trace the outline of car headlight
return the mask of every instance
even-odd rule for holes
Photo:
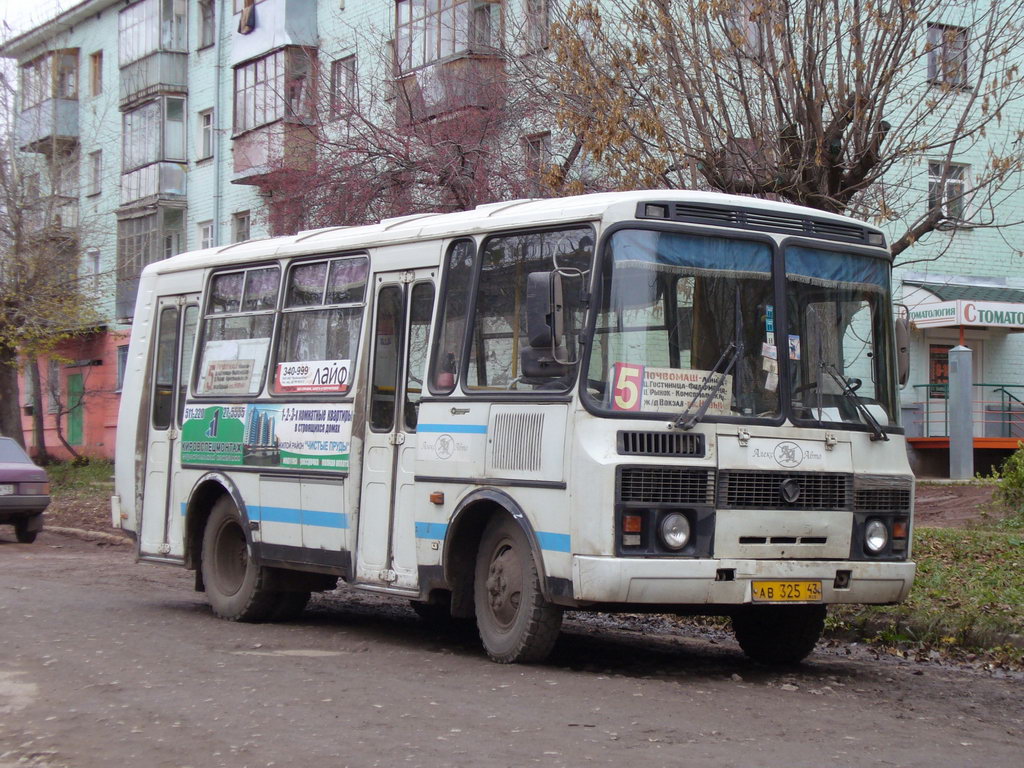
[[[659,528],[659,532],[662,543],[667,548],[675,551],[683,549],[689,542],[691,535],[690,523],[684,514],[677,512],[672,512],[662,518]]]
[[[865,528],[864,535],[864,543],[867,550],[873,554],[877,554],[883,551],[886,547],[889,541],[889,532],[887,527],[881,520],[873,519],[868,522]]]

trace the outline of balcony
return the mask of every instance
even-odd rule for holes
[[[184,198],[186,191],[186,164],[171,162],[157,162],[122,174],[120,202],[122,206],[142,201],[152,202],[158,199],[172,199]]]
[[[496,55],[472,54],[452,59],[404,74],[395,81],[398,98],[397,115],[400,124],[416,123],[469,109],[488,109],[502,106],[506,99],[506,79],[502,59]]]
[[[63,151],[70,149],[79,139],[79,124],[78,101],[74,99],[50,98],[24,110],[17,115],[16,130],[18,145],[23,151],[50,154],[56,149]]]
[[[231,181],[236,184],[257,185],[263,184],[273,175],[279,172],[312,170],[315,162],[316,133],[313,127],[291,120],[282,120],[251,130],[234,138],[232,147],[233,157],[233,175]]]
[[[79,222],[79,208],[77,198],[63,195],[55,195],[42,198],[24,209],[24,221],[31,237],[37,240],[66,240],[76,238]]]
[[[236,31],[232,36],[230,51],[230,64],[234,66],[284,46],[317,47],[319,42],[317,15],[317,3],[306,0],[264,0],[255,6],[255,26],[251,32],[243,34]],[[237,14],[226,19],[237,28],[239,18]]]
[[[180,52],[157,51],[122,67],[120,71],[120,105],[122,109],[131,104],[160,93],[183,93],[187,91],[187,76],[188,54]]]

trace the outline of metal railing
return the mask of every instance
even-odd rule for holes
[[[976,436],[1017,438],[1024,439],[1024,384],[979,383],[972,385],[972,411]],[[912,386],[918,395],[914,407],[915,414],[907,419],[908,434],[935,437],[949,436],[949,416],[946,404],[948,397],[948,384],[920,384]]]

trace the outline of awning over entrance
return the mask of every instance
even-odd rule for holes
[[[939,284],[905,281],[904,303],[908,306],[910,322],[917,328],[950,327],[985,328],[996,327],[1018,332],[1024,331],[1024,289],[951,283]]]

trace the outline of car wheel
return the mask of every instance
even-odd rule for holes
[[[33,543],[36,539],[38,534],[38,530],[29,530],[29,518],[25,518],[16,521],[14,525],[16,538],[19,543]]]

